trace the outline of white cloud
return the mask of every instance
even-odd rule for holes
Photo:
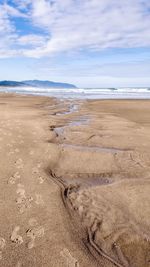
[[[32,2],[31,0],[15,0],[13,1],[15,5],[16,5],[19,10],[26,10]]]
[[[68,0],[57,0],[53,1],[39,0],[40,1],[32,0],[31,16],[33,24],[49,31],[50,35],[49,40],[45,43],[43,47],[28,51],[26,51],[26,55],[39,57],[57,52],[72,50],[78,50],[86,48],[90,50],[98,50],[108,48],[116,48],[143,47],[150,46],[150,14],[146,12],[148,7],[143,5],[147,2],[146,1],[134,0],[131,1],[127,0],[117,1],[119,0],[84,0],[80,1]]]
[[[43,46],[45,42],[45,37],[38,35],[32,34],[28,34],[23,36],[19,36],[19,32],[17,28],[16,30],[15,23],[13,23],[13,19],[17,17],[26,19],[28,18],[28,14],[26,14],[21,11],[16,7],[8,5],[5,1],[3,1],[5,2],[0,4],[0,41],[1,39],[0,46],[0,58],[7,58],[17,56],[21,56],[23,55],[26,48],[30,49],[35,46],[37,47],[39,46]]]
[[[5,9],[4,10],[0,4],[0,41],[0,57],[4,57],[8,55],[9,56],[12,52],[10,50],[10,46],[13,44],[16,37],[15,30],[14,26],[10,23],[10,21],[8,17],[8,15]]]
[[[33,34],[27,34],[29,35],[24,35],[18,38],[17,42],[19,45],[26,46],[31,46],[35,47],[42,46],[45,44],[46,38],[44,36]]]
[[[85,48],[89,51],[98,50],[109,48],[150,47],[150,13],[147,11],[150,6],[147,0],[123,0],[121,1],[115,0],[47,0],[14,0],[16,7],[6,4],[0,5],[0,35],[2,30],[6,34],[11,41],[9,46],[13,51],[15,45],[11,46],[12,43],[16,44],[18,53],[30,57],[40,57],[66,51],[80,51]],[[42,30],[45,37],[39,35],[31,34],[20,37],[15,31],[9,18],[18,17],[28,18],[29,26],[31,22],[35,27],[38,27]]]
[[[18,17],[27,18],[27,15],[21,12],[16,8],[14,8],[14,7],[9,5],[6,3],[4,3],[1,7],[1,8],[6,15],[7,13],[7,16]]]

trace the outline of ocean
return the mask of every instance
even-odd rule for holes
[[[144,88],[133,88],[128,87],[116,88],[75,88],[71,89],[59,88],[49,88],[19,87],[2,87],[1,86],[0,91],[8,93],[10,92],[15,93],[26,94],[41,95],[55,97],[59,98],[78,99],[150,99],[150,87]]]

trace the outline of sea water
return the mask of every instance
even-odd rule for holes
[[[19,87],[2,87],[1,86],[0,91],[8,93],[10,92],[15,93],[27,94],[40,95],[56,97],[60,98],[77,99],[150,99],[150,88],[137,88],[130,87],[114,88],[74,88],[70,89],[60,88],[49,88]]]

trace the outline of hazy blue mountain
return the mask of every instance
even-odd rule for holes
[[[12,81],[0,81],[0,86],[4,86],[2,87],[6,86],[15,87],[20,86],[24,86],[26,85],[22,82]]]
[[[72,84],[67,83],[63,83],[50,81],[32,80],[27,80],[19,82],[15,81],[0,81],[0,86],[13,87],[27,86],[31,87],[46,88],[76,88],[76,86]]]

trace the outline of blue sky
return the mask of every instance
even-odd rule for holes
[[[127,86],[150,86],[150,1],[146,0],[124,0],[120,1],[116,0],[61,0],[0,0],[0,80],[9,79],[13,80],[36,79],[45,79],[57,81],[73,83],[80,87],[104,87]]]

